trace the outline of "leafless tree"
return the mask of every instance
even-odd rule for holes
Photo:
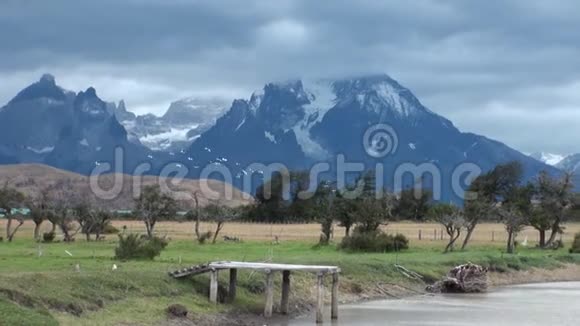
[[[25,200],[25,196],[20,192],[11,188],[10,189],[6,183],[0,191],[0,209],[5,216],[7,220],[6,228],[6,232],[7,240],[11,243],[19,228],[24,224],[24,219],[18,214],[14,214],[13,209],[19,207],[23,204]],[[13,223],[15,221],[19,224],[14,227]]]
[[[136,213],[142,220],[145,223],[147,235],[150,239],[153,237],[155,226],[158,220],[164,220],[175,217],[176,211],[176,201],[170,195],[162,193],[159,185],[152,185],[150,186],[145,186],[142,191],[138,199],[136,199],[135,204]]]
[[[493,208],[495,203],[489,201],[485,197],[481,197],[466,201],[464,210],[466,234],[460,250],[465,250],[468,244],[475,229],[481,220],[483,220],[493,216]]]
[[[48,192],[50,200],[51,212],[49,219],[53,225],[53,233],[55,229],[57,225],[63,234],[63,241],[68,242],[74,241],[75,236],[81,229],[81,227],[75,220],[74,208],[86,195],[84,191],[80,191],[73,186],[71,180],[62,180],[51,186]]]
[[[195,224],[194,229],[197,241],[200,242],[201,237],[200,230],[200,224],[201,214],[199,200],[199,194],[196,190],[193,194],[194,202],[194,207],[192,211],[190,211],[191,217],[195,222]]]
[[[40,228],[42,223],[46,220],[55,220],[52,216],[53,212],[51,208],[50,198],[49,193],[49,188],[45,188],[41,190],[40,189],[39,193],[28,198],[28,206],[30,210],[30,216],[32,220],[35,224],[33,235],[35,240],[40,240]]]
[[[111,213],[105,210],[98,208],[93,204],[87,201],[83,201],[75,206],[74,211],[75,217],[81,228],[81,233],[85,234],[86,240],[91,241],[91,234],[95,234],[95,240],[98,240],[112,217]]]
[[[465,228],[466,223],[465,218],[463,211],[459,208],[453,205],[449,204],[437,204],[431,208],[430,213],[431,218],[435,221],[440,224],[445,228],[446,232],[449,236],[449,241],[445,248],[444,252],[446,253],[454,250],[455,243],[461,235],[461,231]]]
[[[213,235],[212,243],[216,243],[219,234],[223,228],[226,222],[232,221],[238,218],[241,214],[241,208],[236,208],[230,207],[217,203],[211,203],[203,208],[202,214],[205,220],[216,222],[216,228]]]
[[[564,223],[571,207],[573,197],[572,190],[574,186],[572,180],[574,176],[570,173],[565,173],[560,179],[552,178],[548,173],[544,172],[538,177],[537,186],[540,213],[543,218],[547,219],[547,223],[552,226],[550,229],[551,233],[549,239],[544,243],[544,247],[548,247],[552,246],[558,234],[563,233],[563,228],[562,223]]]
[[[506,251],[508,253],[513,254],[515,250],[515,244],[516,238],[519,232],[521,232],[527,223],[527,217],[523,214],[522,210],[515,205],[511,204],[502,204],[501,207],[498,207],[497,212],[505,226],[508,236]]]

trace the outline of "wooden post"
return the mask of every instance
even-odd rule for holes
[[[210,298],[210,302],[217,304],[218,288],[218,270],[214,269],[212,269],[210,275],[210,295],[209,293]]]
[[[273,279],[273,275],[272,271],[268,270],[266,272],[267,279],[266,277],[266,302],[265,306],[264,315],[266,318],[270,318],[272,316],[273,304],[273,290],[274,292],[273,286],[274,284]]]
[[[422,240],[422,233],[421,229],[419,229],[418,234],[418,240]]]
[[[331,319],[333,320],[337,320],[338,318],[338,307],[339,285],[339,276],[338,272],[334,272],[333,275],[332,289],[331,296]]]
[[[492,233],[491,241],[494,242],[495,238],[495,235],[493,230]]]
[[[317,280],[317,295],[316,316],[316,322],[317,324],[321,324],[323,323],[323,319],[324,297],[324,285],[323,281],[324,277],[324,273],[318,273]]]
[[[284,271],[283,272],[282,291],[281,302],[281,313],[285,315],[288,314],[289,297],[290,289],[290,271],[286,270]]]
[[[438,230],[434,229],[434,236],[433,240],[436,241],[437,239],[437,231]]]
[[[228,295],[228,302],[232,303],[233,302],[234,302],[236,297],[237,283],[237,269],[233,268],[231,269],[230,270],[230,279]]]

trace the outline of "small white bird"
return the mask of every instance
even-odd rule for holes
[[[75,270],[76,272],[80,272],[81,271],[80,268],[80,264],[76,264],[75,266]]]
[[[112,269],[112,271],[118,270],[116,269],[118,268],[116,264],[113,264]]]

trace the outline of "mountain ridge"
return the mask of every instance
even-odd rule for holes
[[[385,170],[395,171],[398,166],[409,163],[418,166],[424,163],[430,163],[437,167],[444,179],[450,180],[454,168],[463,163],[477,163],[483,172],[498,164],[513,160],[523,161],[526,177],[530,178],[542,170],[558,173],[557,169],[529,157],[496,140],[457,129],[452,122],[428,109],[406,88],[385,74],[330,81],[323,80],[312,83],[295,80],[266,84],[264,88],[253,93],[248,100],[236,100],[228,112],[217,121],[215,125],[193,142],[187,153],[203,165],[219,162],[231,169],[238,180],[252,171],[247,171],[242,167],[255,162],[267,163],[280,162],[292,169],[303,169],[341,154],[352,160],[365,164],[368,169],[378,163],[384,164]],[[382,124],[390,126],[396,133],[399,145],[396,153],[378,159],[369,154],[362,144],[365,133],[371,127]],[[443,197],[450,199],[452,194],[446,193]],[[335,163],[330,170],[336,170]]]
[[[156,126],[162,117],[150,115],[138,116],[128,111],[124,102],[113,104],[99,98],[95,89],[91,87],[77,94],[57,87],[54,77],[46,74],[37,82],[26,88],[0,110],[0,163],[45,163],[56,167],[87,174],[102,163],[113,162],[116,147],[125,150],[123,172],[134,173],[136,167],[144,163],[152,165],[147,174],[158,174],[168,163],[188,167],[187,177],[196,178],[202,176],[204,167],[221,166],[230,169],[233,184],[240,187],[244,176],[255,173],[264,174],[250,167],[254,163],[266,164],[281,163],[292,169],[307,169],[318,163],[329,163],[328,178],[340,168],[335,160],[340,154],[349,161],[361,163],[368,169],[380,163],[390,174],[405,163],[413,165],[430,164],[438,169],[446,184],[442,187],[450,190],[453,171],[464,163],[476,164],[484,172],[498,164],[513,160],[522,161],[527,179],[533,177],[542,169],[556,174],[560,171],[521,153],[498,141],[479,135],[461,131],[449,120],[425,107],[411,91],[386,74],[375,74],[349,78],[314,80],[310,79],[268,83],[245,99],[234,100],[224,114],[206,123],[206,128],[182,131],[192,143],[185,142],[185,149],[177,151],[156,151],[144,145],[142,140],[148,138],[137,136],[126,121]],[[378,157],[368,150],[364,137],[374,126],[389,126],[398,145],[392,153]],[[200,106],[202,111],[211,109],[189,99],[166,113],[164,118],[178,120],[181,113],[194,116],[186,107]],[[442,199],[451,200],[453,196],[447,189]],[[387,186],[394,187],[394,180],[387,180]],[[409,179],[404,184],[413,185],[415,180]]]

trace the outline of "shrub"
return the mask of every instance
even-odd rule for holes
[[[339,247],[340,249],[359,252],[394,252],[408,249],[408,240],[403,234],[389,235],[381,231],[362,232],[357,228],[352,235],[343,239]]]
[[[572,242],[572,246],[570,249],[570,253],[580,253],[580,233],[576,233],[574,239],[573,244]]]
[[[130,234],[126,235],[119,235],[119,243],[115,251],[115,258],[120,260],[141,259],[153,259],[157,256],[164,250],[168,243],[166,239],[157,237],[149,238],[141,236],[137,234]]]
[[[171,304],[166,310],[168,317],[173,318],[183,318],[187,317],[188,311],[186,307],[180,304]]]
[[[55,232],[46,232],[44,233],[43,234],[43,242],[48,243],[53,242],[56,236]]]
[[[118,234],[119,232],[119,231],[116,227],[109,223],[108,223],[104,226],[102,234]]]

